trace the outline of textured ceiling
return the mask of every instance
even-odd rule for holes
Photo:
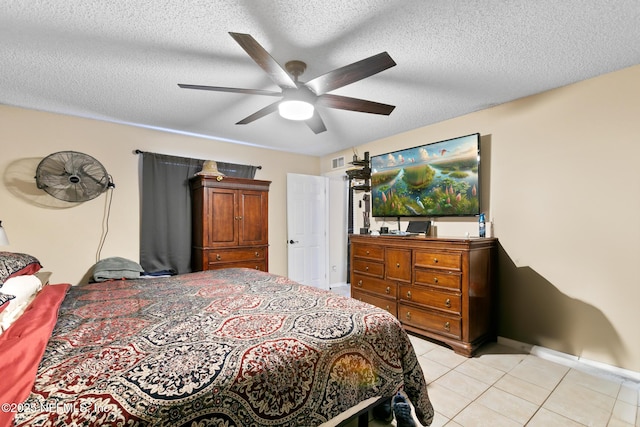
[[[0,0],[0,103],[34,109],[173,131],[312,155],[322,155],[420,127],[640,63],[640,3],[636,0],[502,0],[353,0],[262,1],[252,0],[66,0]],[[288,121],[274,113],[244,126],[235,123],[274,101],[273,97],[180,89],[177,83],[273,90],[279,90],[266,74],[227,33],[249,33],[281,64],[296,58],[309,64],[301,82],[386,50],[398,66],[331,92],[397,106],[389,117],[334,109],[319,109],[328,131],[315,135],[304,123]]]

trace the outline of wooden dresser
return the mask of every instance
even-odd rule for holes
[[[193,271],[238,267],[245,267],[268,271],[268,194],[270,181],[264,181],[230,177],[196,176],[190,180],[192,203],[192,267]]]
[[[351,291],[352,297],[388,310],[401,321],[406,330],[447,344],[457,353],[470,357],[486,341],[495,339],[495,301],[494,268],[497,238],[435,238],[420,236],[385,236],[351,235]]]

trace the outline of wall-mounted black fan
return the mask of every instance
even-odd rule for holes
[[[230,34],[250,56],[269,76],[282,90],[281,92],[265,90],[222,87],[185,84],[177,84],[182,88],[281,97],[282,99],[270,104],[236,123],[237,124],[247,124],[278,110],[281,103],[289,100],[306,102],[311,105],[375,114],[388,115],[394,110],[395,106],[366,100],[331,94],[327,93],[371,76],[392,67],[397,65],[386,51],[343,67],[334,70],[306,82],[299,82],[298,77],[306,70],[306,63],[296,60],[288,61],[283,68],[251,35],[231,32]],[[311,117],[304,121],[316,134],[326,131],[326,127],[316,108],[313,108]]]
[[[38,165],[36,171],[36,183],[38,187],[57,199],[70,202],[83,202],[96,198],[110,187],[114,187],[111,179],[103,165],[90,155],[73,151],[61,151],[46,156]]]

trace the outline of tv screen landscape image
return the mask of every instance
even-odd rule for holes
[[[372,217],[410,217],[475,216],[480,213],[479,173],[480,169],[480,133],[463,136],[371,157],[371,183]]]

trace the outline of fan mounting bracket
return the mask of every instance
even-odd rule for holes
[[[306,69],[307,65],[305,62],[298,60],[292,60],[285,63],[285,68],[289,74],[292,74],[297,82],[298,77],[304,73]]]

